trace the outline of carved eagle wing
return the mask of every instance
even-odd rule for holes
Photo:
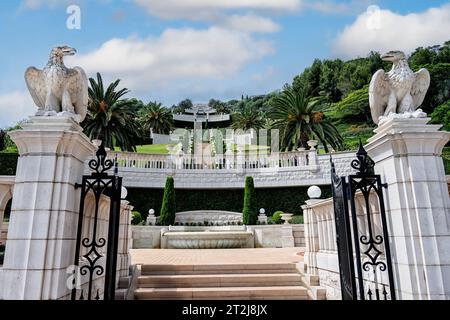
[[[70,69],[67,79],[66,89],[69,91],[73,105],[74,105],[75,113],[79,115],[81,118],[80,122],[84,120],[87,112],[88,100],[88,80],[84,70],[79,67],[74,68]]]
[[[415,109],[419,108],[422,104],[426,95],[428,89],[430,85],[430,81],[431,79],[429,71],[426,69],[422,68],[422,69],[415,73],[415,80],[412,85],[411,91],[411,95],[413,99],[413,105]]]
[[[373,76],[370,83],[369,90],[369,103],[371,111],[372,118],[376,125],[378,124],[380,116],[384,115],[386,107],[388,102],[390,91],[389,81],[387,80],[386,75],[384,70],[380,69]]]
[[[40,109],[44,109],[45,106],[46,96],[47,95],[45,83],[45,78],[42,70],[40,70],[34,67],[29,67],[25,73],[25,80],[30,93],[35,103]]]

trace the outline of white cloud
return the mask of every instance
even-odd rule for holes
[[[383,52],[391,50],[402,50],[409,53],[418,47],[440,44],[450,39],[450,5],[446,5],[436,8],[432,8],[420,13],[412,13],[405,15],[401,15],[388,10],[377,10],[374,6],[370,7],[368,11],[358,16],[356,20],[339,34],[333,45],[333,52],[338,56],[344,58],[351,58],[357,56],[364,56],[373,50]]]
[[[66,6],[66,5],[78,3],[80,1],[74,0],[23,0],[20,6],[21,11],[22,10],[35,10],[39,9],[44,6],[46,6],[50,8],[54,8],[61,5]]]
[[[246,15],[234,15],[228,16],[224,18],[220,25],[226,28],[238,30],[249,33],[259,32],[260,33],[272,33],[280,31],[280,26],[269,19],[253,14],[248,14]]]
[[[358,13],[369,5],[370,2],[373,2],[370,0],[353,0],[349,2],[339,2],[335,0],[323,0],[319,1],[315,0],[310,0],[307,2],[305,2],[303,7],[309,9],[320,12],[326,14],[352,14],[358,12]]]
[[[273,52],[272,46],[268,41],[254,39],[251,35],[233,30],[216,27],[211,27],[207,29],[199,30],[189,28],[179,29],[167,29],[158,37],[151,37],[144,39],[133,37],[112,39],[104,43],[97,49],[89,53],[72,57],[66,61],[68,65],[76,64],[84,67],[91,76],[98,71],[110,78],[117,78],[126,79],[124,85],[134,90],[152,90],[169,85],[171,81],[201,79],[224,79],[237,73],[248,64]]]
[[[203,20],[211,18],[211,15],[215,15],[222,11],[245,9],[256,10],[279,11],[293,11],[299,9],[301,4],[301,0],[207,0],[209,1],[201,0],[133,0],[139,5],[145,8],[151,15],[166,19],[181,18],[185,18],[193,20],[199,19]]]
[[[2,94],[0,94],[0,127],[4,128],[16,124],[17,122],[27,118],[28,116],[32,115],[36,112],[37,108],[28,92],[24,91],[13,91],[13,92]]]

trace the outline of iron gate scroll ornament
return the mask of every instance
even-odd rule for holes
[[[380,300],[385,299],[396,300],[388,233],[383,193],[383,188],[387,188],[387,184],[382,184],[380,175],[374,174],[374,162],[368,155],[360,141],[359,149],[356,154],[357,159],[351,161],[351,167],[357,170],[356,174],[345,177],[336,176],[334,165],[332,162],[332,185],[334,209],[335,214],[337,242],[340,272],[342,299]],[[370,205],[370,195],[377,197],[381,222],[382,232],[378,234],[374,227],[374,214]],[[364,214],[357,218],[356,198],[357,194],[361,194],[364,201]],[[382,273],[386,272],[388,277],[388,283],[389,293],[387,289],[387,285],[381,282],[376,272]],[[368,272],[373,271],[373,281],[363,277],[363,271]],[[355,264],[357,272],[356,277],[354,272]],[[351,216],[348,210],[350,202]],[[356,282],[359,291],[356,291]],[[364,282],[368,288],[366,291]],[[353,239],[353,246],[350,240]],[[360,230],[364,230],[362,235]]]
[[[116,272],[119,229],[121,196],[122,178],[118,176],[117,158],[113,161],[107,158],[107,153],[103,144],[101,144],[96,153],[96,158],[89,161],[88,166],[94,171],[89,175],[84,175],[81,184],[76,184],[75,188],[81,188],[81,196],[77,232],[77,238],[74,261],[75,269],[79,271],[79,275],[83,276],[88,275],[87,292],[85,297],[83,288],[77,299],[83,300],[92,300],[93,298],[100,301],[99,287],[95,290],[93,287],[95,277],[105,276],[104,289],[104,300],[114,300],[115,296]],[[110,207],[108,231],[108,240],[103,237],[98,237],[98,218],[101,195],[107,195],[110,199]],[[85,199],[89,192],[93,194],[95,202],[94,210],[92,218],[92,230],[87,230],[87,237],[83,238],[83,221],[85,214]],[[72,300],[77,300],[76,275],[73,278],[73,287],[71,297]],[[105,268],[98,261],[104,256],[100,251],[107,245]],[[85,248],[86,252],[80,257],[81,247]],[[107,171],[114,168],[114,175],[109,175]],[[84,261],[80,267],[81,257]]]

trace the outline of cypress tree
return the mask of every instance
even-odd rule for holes
[[[244,196],[243,215],[243,223],[246,225],[255,225],[257,220],[257,208],[256,197],[253,178],[250,176],[246,177],[245,184]]]
[[[173,177],[167,177],[164,192],[161,210],[160,213],[160,221],[161,225],[174,225],[175,219],[176,209],[175,194],[174,185],[174,181]]]

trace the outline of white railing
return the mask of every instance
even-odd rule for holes
[[[251,169],[276,168],[285,168],[315,166],[317,165],[317,153],[315,149],[308,151],[303,151],[265,154],[259,153],[220,155],[211,155],[183,154],[173,155],[169,154],[165,155],[124,152],[110,152],[108,157],[111,159],[117,156],[118,166],[122,168],[149,169],[167,169],[190,170],[203,170],[207,169],[212,170]]]
[[[194,122],[195,119],[200,122],[204,122],[207,120],[210,122],[214,122],[229,121],[230,119],[230,115],[228,114],[219,114],[201,115],[197,114],[196,118],[194,115],[178,114],[173,114],[173,119],[177,121],[183,121]]]

